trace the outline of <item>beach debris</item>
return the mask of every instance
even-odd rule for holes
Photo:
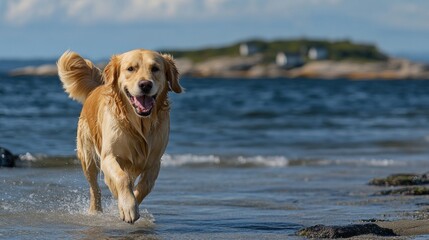
[[[419,174],[411,174],[405,173],[407,174],[401,173],[403,174],[393,174],[385,178],[378,178],[372,179],[369,183],[370,185],[381,186],[405,186],[420,185],[429,184],[429,173]]]
[[[392,229],[386,228],[381,227],[376,224],[372,223],[368,223],[364,224],[354,224],[343,226],[333,226],[317,225],[301,229],[297,233],[297,235],[306,237],[311,238],[327,238],[331,239],[338,238],[347,238],[362,235],[366,235],[370,234],[378,236],[397,236]]]

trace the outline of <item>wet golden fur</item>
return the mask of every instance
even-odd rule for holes
[[[77,154],[82,164],[83,171],[90,185],[90,213],[102,211],[100,189],[97,182],[97,176],[100,169],[104,174],[105,182],[113,195],[118,201],[118,206],[121,219],[132,224],[139,218],[138,206],[152,189],[160,169],[160,160],[168,143],[169,133],[169,109],[168,92],[173,91],[177,93],[183,92],[179,82],[177,69],[171,56],[159,54],[148,50],[139,49],[113,56],[103,72],[88,60],[84,59],[74,52],[65,52],[58,61],[58,72],[64,88],[71,98],[83,103],[83,107],[79,120],[77,138]],[[155,103],[149,116],[145,117],[139,116],[135,111],[124,89],[129,89],[130,94],[139,94],[138,82],[142,80],[152,80],[156,96]]]

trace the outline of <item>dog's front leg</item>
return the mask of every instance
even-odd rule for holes
[[[105,181],[112,193],[116,197],[117,195],[119,213],[122,220],[128,223],[133,223],[138,220],[140,216],[137,202],[132,190],[132,182],[129,176],[121,167],[115,157],[110,155],[104,158],[101,164],[102,170],[105,176]]]
[[[134,190],[134,194],[139,205],[143,200],[151,191],[154,185],[159,173],[160,167],[160,160],[158,160],[155,164],[148,169],[142,174],[140,179]]]

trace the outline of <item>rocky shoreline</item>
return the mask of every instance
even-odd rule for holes
[[[378,79],[392,80],[407,79],[429,79],[429,65],[414,62],[404,59],[391,58],[385,61],[362,62],[350,61],[335,61],[329,60],[311,61],[302,66],[294,68],[288,69],[280,67],[273,63],[269,64],[264,64],[262,55],[254,55],[246,57],[218,57],[207,60],[203,62],[195,63],[187,59],[183,58],[176,59],[177,65],[182,76],[199,77],[240,78],[302,78],[335,79],[367,80]],[[46,64],[39,66],[31,66],[10,70],[9,76],[52,76],[57,75],[57,69],[55,64]],[[104,68],[105,64],[98,64],[99,68]]]
[[[361,220],[357,223],[340,226],[329,226],[320,224],[303,228],[297,231],[297,235],[309,238],[324,239],[350,238],[355,239],[386,239],[387,236],[390,239],[403,239],[412,236],[425,235],[429,235],[429,218],[427,213],[427,209],[422,209],[416,213],[412,213],[413,219],[406,219],[390,221],[370,219],[372,220]],[[428,179],[429,173],[424,174],[394,174],[384,178],[378,178],[371,180],[368,184],[383,188],[378,194],[383,196],[390,195],[405,195],[412,196],[429,195],[429,189],[421,185],[429,185]]]

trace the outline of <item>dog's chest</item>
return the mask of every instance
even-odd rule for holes
[[[135,133],[131,134],[126,134],[124,137],[124,141],[126,141],[128,146],[123,149],[128,149],[123,154],[129,153],[127,157],[132,163],[136,167],[142,170],[149,168],[156,162],[161,160],[161,158],[165,151],[167,144],[168,144],[169,130],[168,122],[164,122],[164,123],[156,127],[146,128],[140,128],[143,130],[138,132],[138,134]]]

